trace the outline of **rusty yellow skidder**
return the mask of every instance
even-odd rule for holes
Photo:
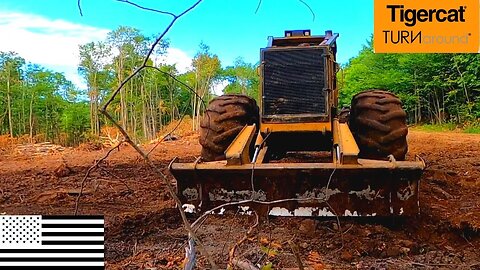
[[[336,57],[338,34],[328,31],[324,35],[312,36],[310,30],[286,31],[284,37],[270,37],[266,48],[261,50],[259,109],[255,100],[243,95],[224,95],[211,100],[201,123],[200,140],[202,147],[201,159],[193,163],[172,162],[170,169],[177,181],[177,191],[185,211],[199,213],[230,203],[233,208],[249,213],[253,209],[259,213],[282,216],[370,216],[415,215],[419,212],[418,197],[419,179],[425,166],[423,160],[405,161],[407,142],[406,114],[402,109],[400,100],[392,93],[381,90],[369,90],[358,94],[352,99],[351,110],[343,110],[338,114],[338,93],[336,75],[338,68]],[[222,213],[226,209],[220,208],[215,213]],[[240,206],[231,203],[245,201]]]

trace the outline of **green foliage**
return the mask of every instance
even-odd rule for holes
[[[237,58],[235,61],[233,66],[229,66],[224,69],[222,73],[222,77],[229,82],[229,83],[224,90],[224,93],[228,94],[232,93],[237,94],[242,94],[247,95],[254,98],[258,100],[259,78],[256,67],[254,65],[247,63],[241,58]]]
[[[449,122],[451,123],[439,124],[425,124],[414,126],[413,129],[422,131],[431,132],[439,132],[454,131],[475,134],[480,134],[480,123],[469,123],[465,125],[459,125]]]
[[[192,128],[196,129],[200,123],[199,119],[206,105],[212,96],[214,87],[224,81],[228,80],[227,92],[236,92],[256,96],[258,91],[258,78],[254,66],[239,59],[235,62],[235,66],[222,69],[218,56],[212,52],[206,44],[201,43],[192,63],[191,71],[179,75],[175,66],[167,65],[161,62],[170,43],[163,39],[147,60],[145,58],[154,39],[143,35],[138,29],[121,26],[107,34],[106,40],[87,43],[79,46],[79,61],[78,72],[84,79],[88,89],[80,91],[61,74],[33,64],[25,64],[25,60],[12,52],[6,53],[0,51],[0,134],[10,134],[17,137],[27,133],[32,140],[47,140],[68,145],[76,145],[89,138],[99,138],[103,126],[111,124],[99,113],[101,108],[119,86],[123,86],[108,108],[110,115],[138,141],[153,139],[162,128],[171,121],[181,118],[183,114],[192,114]],[[148,66],[126,83],[122,84],[131,73],[142,65],[145,60]],[[193,89],[189,89],[184,84],[190,85]]]
[[[450,122],[457,124],[465,122],[474,121],[480,117],[480,54],[373,54],[372,41],[359,52],[359,55],[351,59],[338,74],[338,78],[340,90],[340,106],[349,104],[353,95],[364,90],[373,89],[383,89],[391,91],[399,96],[403,103],[404,108],[408,114],[410,122],[419,123],[429,123],[444,124]]]
[[[80,136],[79,132],[84,132],[88,125],[82,125],[83,121],[78,121],[78,117],[82,117],[84,111],[79,112],[76,108],[80,93],[71,82],[66,79],[63,74],[51,71],[37,65],[26,63],[24,59],[13,53],[0,52],[0,134],[10,134],[14,136],[21,136],[27,133],[32,141],[37,138],[63,144],[75,144]],[[75,116],[74,123],[69,125],[64,125],[64,116],[69,114]]]
[[[477,125],[473,126],[469,126],[464,129],[464,132],[467,133],[476,134],[480,134],[480,125]]]
[[[0,82],[0,102],[5,111],[0,113],[0,130],[2,134],[13,134],[13,136],[21,136],[27,133],[32,141],[36,138],[69,145],[77,144],[82,134],[89,127],[85,123],[86,118],[88,123],[88,114],[78,109],[80,105],[78,98],[81,94],[63,74],[51,71],[37,65],[26,64],[24,59],[13,53],[0,53],[0,60],[2,64],[0,70],[1,77]]]
[[[111,124],[99,114],[101,106],[133,71],[142,65],[153,41],[137,29],[129,27],[120,27],[108,34],[106,40],[87,43],[79,46],[79,73],[85,80],[88,89],[80,91],[60,73],[47,70],[37,65],[26,64],[24,59],[12,52],[0,52],[0,134],[11,134],[16,137],[24,134],[66,144],[78,144],[83,138],[100,136],[102,126]],[[350,104],[352,96],[366,89],[383,89],[391,91],[400,97],[411,123],[424,124],[423,130],[452,130],[458,127],[468,132],[477,132],[480,125],[480,54],[375,54],[372,47],[373,43],[370,39],[357,56],[351,59],[337,74],[340,93],[340,107]],[[220,58],[205,44],[201,43],[192,61],[191,70],[181,75],[175,67],[161,62],[170,43],[164,39],[146,62],[149,67],[140,72],[125,85],[108,108],[113,117],[130,133],[140,141],[153,139],[167,123],[180,118],[184,113],[192,115],[192,129],[198,128],[205,105],[213,97],[213,87],[228,81],[223,93],[239,93],[258,98],[259,79],[256,66],[238,57],[232,66],[222,68]],[[192,86],[193,91],[185,87],[182,83]],[[178,81],[171,77],[175,75]]]
[[[457,126],[453,123],[448,123],[444,124],[426,124],[415,126],[414,129],[430,132],[438,132],[453,131],[457,129]]]
[[[210,52],[210,48],[202,42],[199,47],[199,50],[192,61],[193,77],[190,78],[194,84],[190,84],[193,86],[195,92],[192,98],[192,109],[193,129],[197,131],[200,125],[200,120],[202,112],[205,108],[206,103],[212,98],[212,88],[219,82],[221,70],[221,63],[217,55]]]

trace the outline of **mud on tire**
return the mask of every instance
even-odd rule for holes
[[[244,95],[230,94],[217,97],[210,102],[202,119],[200,125],[200,136],[199,141],[202,146],[201,158],[205,161],[212,161],[225,159],[224,152],[233,140],[245,125],[255,123],[258,128],[259,116],[259,109],[254,99]]]
[[[343,107],[340,111],[338,115],[339,122],[342,123],[347,123],[349,122],[350,114],[350,107]]]
[[[385,159],[391,154],[398,160],[404,160],[408,149],[406,138],[408,131],[406,123],[406,114],[402,108],[400,99],[392,93],[381,90],[369,90],[358,94],[353,97],[351,105],[350,120],[349,126],[360,149],[359,157],[373,159]]]

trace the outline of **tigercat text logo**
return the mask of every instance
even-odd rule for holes
[[[479,16],[480,0],[375,0],[374,29],[374,48],[376,53],[478,53],[480,49],[480,23]]]

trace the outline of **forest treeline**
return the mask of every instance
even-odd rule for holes
[[[77,145],[83,141],[99,138],[104,127],[111,125],[98,111],[111,94],[134,69],[141,66],[154,38],[146,36],[136,29],[128,27],[120,27],[108,34],[105,40],[79,45],[79,61],[78,72],[84,78],[87,88],[79,89],[62,74],[28,62],[14,52],[0,52],[0,134],[36,142],[49,141],[65,145]],[[480,117],[480,54],[374,54],[370,42],[338,72],[338,84],[340,88],[340,103],[347,106],[354,94],[366,89],[387,89],[397,94],[402,99],[411,123],[450,123],[475,125]],[[180,73],[174,65],[167,65],[164,60],[170,43],[166,40],[161,42],[148,61],[148,67],[127,83],[108,109],[120,124],[140,142],[156,138],[164,126],[186,114],[192,118],[192,130],[199,128],[199,117],[203,112],[204,106],[215,94],[212,89],[216,86],[227,84],[224,93],[242,93],[257,98],[259,79],[255,64],[247,63],[239,57],[232,66],[223,67],[219,57],[204,44],[200,44],[188,71]]]
[[[373,41],[369,41],[357,55],[349,61],[338,74],[338,79],[342,105],[348,105],[353,95],[365,89],[385,89],[393,92],[399,96],[408,115],[409,123],[420,123],[441,124],[452,123],[460,126],[479,125],[480,111],[480,54],[375,54],[372,47]]]
[[[0,134],[23,138],[32,141],[48,141],[68,145],[76,145],[83,141],[98,138],[105,126],[112,125],[98,113],[102,105],[111,94],[134,69],[141,66],[154,38],[146,36],[136,29],[128,27],[121,27],[107,34],[106,40],[79,45],[79,62],[78,71],[85,81],[88,89],[79,89],[59,73],[38,65],[28,63],[14,52],[0,52]],[[255,65],[246,63],[240,58],[236,59],[233,65],[222,68],[220,60],[204,43],[200,44],[197,52],[192,61],[190,69],[186,72],[180,74],[175,65],[168,65],[164,63],[169,42],[163,40],[147,62],[149,68],[145,69],[125,85],[108,109],[125,129],[140,141],[154,139],[162,128],[172,120],[181,118],[184,113],[192,118],[192,130],[198,129],[199,119],[205,104],[212,98],[214,86],[229,82],[224,91],[228,93],[241,93],[253,96],[258,95],[258,78]],[[189,85],[191,90],[183,85]]]

